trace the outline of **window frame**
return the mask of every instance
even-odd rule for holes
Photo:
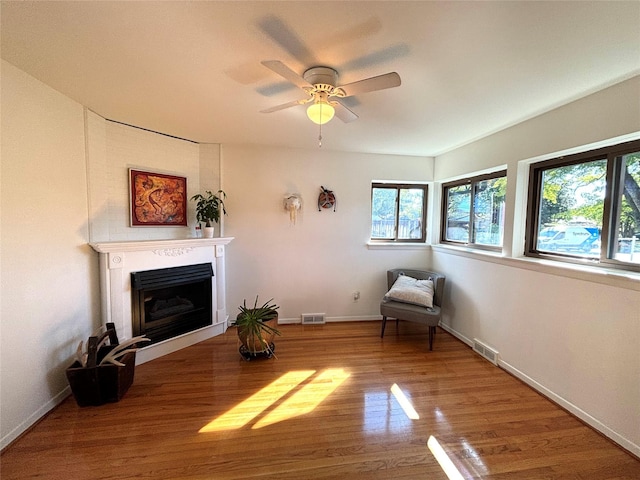
[[[483,181],[501,178],[507,178],[507,170],[504,169],[485,174],[468,177],[442,184],[442,189],[440,237],[440,243],[450,245],[466,246],[471,248],[492,251],[502,251],[504,244],[504,229],[503,232],[502,244],[498,246],[476,243],[470,240],[475,239],[475,223],[473,220],[475,205],[474,199],[475,191],[475,185]],[[459,241],[447,239],[446,237],[448,218],[448,189],[463,185],[469,185],[471,193],[470,209],[469,214],[469,237],[470,241]]]
[[[578,264],[640,272],[640,265],[632,262],[627,262],[613,258],[616,253],[614,249],[618,236],[619,208],[618,200],[622,188],[621,181],[623,172],[622,167],[622,156],[640,151],[640,139],[555,158],[531,164],[529,168],[525,232],[525,256],[567,263]],[[560,252],[553,252],[537,250],[537,240],[540,223],[540,203],[542,195],[542,178],[545,171],[555,168],[592,162],[598,160],[607,160],[602,221],[600,254],[598,258],[581,257]]]
[[[428,184],[419,183],[376,182],[371,182],[370,215],[370,226],[369,237],[371,242],[378,243],[426,243],[426,238],[427,207],[428,205]],[[395,207],[395,213],[394,238],[374,238],[371,236],[372,232],[373,202],[374,189],[377,188],[395,189],[397,192],[397,199]],[[400,189],[419,189],[423,190],[422,214],[420,234],[420,238],[398,238],[399,227],[398,229],[400,202]]]

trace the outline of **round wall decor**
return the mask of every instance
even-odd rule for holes
[[[321,186],[321,192],[318,198],[318,208],[320,212],[323,208],[327,209],[332,207],[335,213],[336,205],[337,201],[334,193],[331,191]]]

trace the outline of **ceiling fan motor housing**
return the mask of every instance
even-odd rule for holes
[[[313,67],[305,71],[303,75],[303,78],[312,85],[316,86],[319,85],[326,85],[334,88],[337,84],[338,75],[337,71],[329,67],[317,66],[319,67]]]

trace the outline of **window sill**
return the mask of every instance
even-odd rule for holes
[[[367,249],[372,250],[426,250],[431,248],[430,244],[414,242],[375,242],[371,241],[366,243]]]
[[[528,257],[507,257],[500,253],[455,246],[438,244],[431,247],[434,251],[448,254],[461,256],[517,268],[570,278],[593,282],[631,290],[640,291],[640,274],[635,272],[608,268],[600,266],[584,265],[560,262],[551,260]]]

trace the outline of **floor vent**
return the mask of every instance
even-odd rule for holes
[[[474,338],[473,343],[473,350],[495,365],[499,364],[498,363],[498,352],[490,347],[486,345],[479,340]]]
[[[314,324],[324,324],[326,323],[325,314],[323,313],[311,313],[307,314],[302,314],[301,318],[302,320],[302,324],[307,324],[305,325]]]

